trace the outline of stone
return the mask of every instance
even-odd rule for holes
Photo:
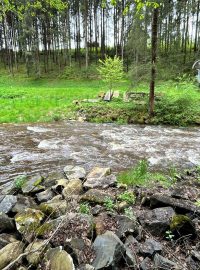
[[[26,258],[29,264],[31,264],[35,266],[37,266],[41,260],[42,257],[44,252],[50,247],[48,246],[46,246],[46,241],[42,240],[37,240],[32,243],[29,244],[25,250],[25,252],[26,252],[30,253],[26,256]],[[32,252],[36,250],[38,251],[34,252]]]
[[[56,181],[56,184],[52,187],[52,191],[53,190],[56,192],[61,193],[64,188],[66,187],[69,182],[69,180],[65,179],[60,179]]]
[[[87,262],[88,260],[88,256],[92,255],[93,253],[91,246],[91,241],[88,239],[84,237],[85,238],[80,238],[74,237],[76,238],[72,238],[66,243],[68,248],[73,251],[73,259],[74,257],[79,266],[80,265]]]
[[[175,198],[179,199],[195,201],[199,198],[200,190],[200,189],[193,187],[195,186],[189,186],[186,185],[182,186],[176,186],[173,190],[171,194],[172,197]]]
[[[173,261],[166,259],[168,258],[165,258],[157,253],[156,253],[154,257],[154,262],[156,269],[164,270],[168,269],[167,270],[177,269],[177,267],[176,263],[172,262]]]
[[[7,215],[1,212],[0,215],[0,232],[7,231],[14,231],[16,228],[15,224],[13,219],[8,217]]]
[[[75,266],[74,266],[72,257],[65,251],[60,247],[56,248],[54,248],[48,251],[46,255],[49,262],[50,268],[50,270],[75,270]]]
[[[59,172],[52,172],[44,179],[43,184],[46,188],[50,188],[55,185],[57,180],[62,179],[64,178],[64,174]]]
[[[96,189],[92,189],[88,190],[85,194],[81,196],[81,200],[86,201],[87,201],[95,203],[103,204],[107,198],[109,198],[114,199],[113,195],[112,195],[107,192]]]
[[[111,170],[112,169],[108,168],[94,167],[89,173],[87,176],[87,180],[90,179],[101,179],[106,176],[109,175],[110,175],[111,171]]]
[[[84,182],[84,187],[87,188],[108,188],[106,187],[114,186],[116,184],[117,180],[116,176],[112,175],[107,175],[109,176],[105,176],[101,178],[91,178],[87,179],[85,183]]]
[[[151,234],[155,236],[163,236],[168,229],[169,229],[171,218],[175,215],[175,211],[170,207],[164,207],[160,208],[157,208],[153,210],[149,211],[149,210],[141,212],[140,216],[138,217],[140,222],[143,227],[150,231]]]
[[[199,261],[200,261],[200,251],[194,250],[192,250],[191,253],[192,257]]]
[[[115,267],[117,264],[123,257],[125,253],[125,247],[123,243],[121,241],[113,232],[109,231],[108,231],[102,235],[97,236],[93,244],[93,248],[95,252],[96,256],[92,264],[94,266],[95,270],[108,268],[111,267],[114,269],[116,269]]]
[[[44,191],[36,194],[36,195],[38,202],[46,202],[50,200],[54,197],[54,192],[49,188]]]
[[[132,267],[132,269],[137,269],[137,261],[136,254],[138,253],[139,249],[139,244],[137,240],[131,235],[129,235],[126,239],[125,243],[126,253],[126,261],[129,267]]]
[[[38,228],[41,222],[44,218],[44,214],[39,210],[28,208],[22,212],[18,213],[15,217],[15,221],[16,225],[18,231],[22,233],[27,233],[34,232],[36,228]]]
[[[32,197],[30,197],[19,194],[18,196],[17,194],[17,202],[13,208],[12,207],[12,212],[15,213],[21,212],[27,208],[36,208],[37,206],[35,202]]]
[[[102,99],[104,98],[105,94],[105,92],[99,92],[98,97]]]
[[[84,179],[86,175],[86,173],[85,169],[79,166],[68,165],[68,167],[67,165],[64,169],[64,172],[68,180],[69,178],[69,180],[76,179]]]
[[[151,196],[150,200],[152,208],[166,206],[170,206],[174,208],[178,214],[183,214],[190,213],[199,215],[200,213],[200,208],[196,206],[195,206],[194,202],[193,202],[186,200],[173,198],[169,196],[162,194],[163,195],[158,194],[154,194],[156,195]]]
[[[158,242],[153,239],[147,239],[144,243],[140,245],[140,252],[143,256],[147,257],[145,256],[152,256],[156,253],[160,253],[162,250],[162,245]]]
[[[49,202],[42,203],[39,205],[39,209],[47,216],[50,216],[54,218],[58,217],[65,214],[66,213],[68,209],[68,205],[66,200],[60,200],[58,201],[47,201]]]
[[[17,241],[16,236],[11,234],[3,233],[4,234],[0,234],[0,249],[1,249],[10,243],[16,242]]]
[[[194,222],[187,216],[183,215],[174,215],[171,220],[170,225],[170,229],[175,236],[179,238],[180,237],[186,235],[190,236],[190,237],[194,238],[198,235],[197,234]]]
[[[117,225],[115,219],[109,215],[105,212],[104,212],[102,213],[96,217],[94,218],[95,230],[96,235],[100,235],[106,232],[109,228],[110,231],[112,227],[112,231],[116,231],[117,227]]]
[[[19,255],[23,253],[23,243],[18,241],[11,243],[7,245],[3,248],[0,251],[0,270],[1,270],[5,267],[10,263],[16,259]]]
[[[22,187],[22,192],[25,194],[36,193],[41,191],[44,190],[44,186],[41,185],[44,179],[41,175],[37,175],[31,178],[27,181],[26,181]]]
[[[75,180],[71,180],[63,190],[62,193],[64,198],[66,199],[70,199],[72,195],[79,195],[82,191],[83,187],[82,182],[80,179],[73,179]]]
[[[95,269],[92,265],[86,264],[84,265],[83,265],[79,268],[76,270],[95,270]]]
[[[103,100],[106,101],[111,101],[113,95],[113,91],[110,91],[106,92],[106,93]]]
[[[113,98],[119,98],[120,92],[118,91],[114,91],[113,96]]]
[[[123,237],[128,234],[132,234],[137,235],[138,233],[138,224],[136,220],[128,217],[124,215],[116,215],[115,217],[114,215],[117,225],[116,235],[120,238]]]
[[[142,262],[140,265],[140,269],[143,270],[154,270],[155,269],[153,261],[148,257],[146,257]]]
[[[17,197],[12,195],[0,195],[0,213],[4,213],[6,214],[10,212],[13,207],[17,202]]]

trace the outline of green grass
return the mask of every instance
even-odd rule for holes
[[[138,123],[163,124],[185,126],[200,123],[200,92],[195,84],[190,81],[182,81],[176,82],[170,81],[157,83],[156,90],[156,94],[160,96],[160,101],[156,101],[155,116],[153,119],[148,119],[148,100],[144,99],[139,102],[124,103],[122,99],[123,92],[127,90],[142,92],[148,92],[149,88],[148,84],[144,83],[134,87],[130,87],[130,82],[126,81],[122,82],[117,85],[116,89],[120,90],[121,97],[109,103],[106,102],[92,103],[83,102],[77,105],[73,104],[73,100],[93,99],[97,97],[99,92],[106,91],[107,87],[101,80],[72,80],[48,78],[37,80],[31,79],[20,75],[13,77],[2,73],[0,80],[0,123],[45,122],[56,121],[64,119],[75,119],[77,116],[77,111],[86,116],[87,121],[98,122]]]
[[[142,160],[138,162],[138,163],[135,167],[128,170],[120,173],[117,178],[118,183],[123,185],[130,186],[148,186],[153,185],[156,183],[163,185],[164,187],[168,187],[175,183],[176,179],[175,176],[177,175],[177,171],[173,168],[173,171],[170,167],[168,172],[167,173],[157,172],[150,172],[148,163],[146,160]]]

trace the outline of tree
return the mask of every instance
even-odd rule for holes
[[[105,58],[105,60],[99,60],[99,61],[101,65],[98,69],[99,72],[103,81],[107,83],[109,88],[110,93],[110,97],[112,96],[112,92],[114,84],[119,81],[122,80],[124,74],[123,69],[123,62],[121,61],[119,57],[115,56],[114,58],[108,57]]]

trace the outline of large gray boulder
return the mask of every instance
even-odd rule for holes
[[[0,213],[4,213],[6,214],[10,212],[13,207],[17,202],[17,197],[12,195],[0,195]]]
[[[153,208],[166,206],[170,206],[177,210],[176,211],[176,212],[182,214],[189,213],[193,213],[199,215],[200,213],[200,207],[195,206],[194,202],[187,200],[179,199],[170,197],[170,196],[162,194],[154,194],[150,199],[151,207]]]
[[[67,165],[69,166],[64,167],[64,172],[67,178],[68,179],[70,180],[75,179],[84,179],[86,175],[86,173],[85,169],[79,166]]]
[[[116,182],[116,178],[114,175],[110,175],[112,169],[108,168],[94,167],[91,172],[87,175],[87,179],[85,183],[84,182],[84,187],[89,188],[95,188],[99,187],[104,188],[114,185]]]
[[[4,247],[9,244],[17,241],[16,236],[11,234],[6,233],[2,233],[1,235],[0,233],[0,249],[2,249]]]
[[[37,175],[33,177],[28,180],[23,184],[22,188],[21,188],[23,193],[26,194],[36,193],[41,191],[44,190],[44,186],[42,186],[42,183],[44,179],[41,175]]]
[[[12,212],[16,213],[24,211],[27,208],[36,208],[37,206],[35,202],[32,197],[26,196],[20,194],[18,195],[17,196],[17,202],[13,208],[12,207]]]
[[[118,262],[121,260],[125,253],[125,247],[123,243],[121,241],[113,232],[109,231],[108,230],[105,234],[97,236],[97,237],[94,242],[93,247],[94,250],[96,254],[96,257],[92,264],[95,268],[96,270],[100,269],[104,269],[108,267],[113,267],[111,268],[116,269]]]
[[[165,207],[161,208],[157,208],[153,210],[149,211],[149,210],[141,212],[140,217],[139,215],[139,220],[142,226],[148,230],[155,236],[161,236],[169,229],[171,218],[175,215],[175,211],[170,207]]]

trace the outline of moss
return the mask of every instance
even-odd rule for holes
[[[54,212],[54,208],[47,204],[48,203],[43,203],[41,204],[40,204],[39,208],[43,213],[47,215],[47,216],[52,214]]]
[[[43,236],[48,233],[50,232],[53,227],[52,224],[48,223],[44,223],[44,224],[37,228],[36,231],[37,236]]]
[[[170,225],[170,230],[173,231],[178,229],[182,227],[186,222],[190,222],[191,221],[190,218],[184,215],[174,215],[172,218]]]
[[[33,186],[37,187],[41,187],[40,183],[41,184],[43,180],[43,177],[41,177],[37,179],[36,180],[33,185]]]

